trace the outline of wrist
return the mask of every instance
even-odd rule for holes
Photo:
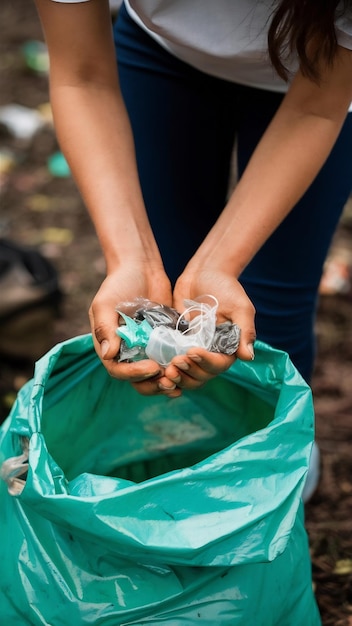
[[[139,219],[137,224],[135,220],[126,218],[122,224],[119,216],[117,216],[116,222],[110,218],[105,226],[96,222],[96,229],[108,272],[112,272],[123,264],[127,263],[133,266],[140,265],[138,266],[148,265],[159,269],[163,267],[161,256],[153,234],[148,221]]]
[[[165,273],[162,261],[159,253],[152,254],[144,248],[140,248],[131,246],[129,249],[122,247],[115,247],[109,250],[103,249],[107,273],[110,274],[118,270],[123,266],[127,266],[136,268],[140,268],[140,272],[144,272],[147,267],[149,272],[161,272]]]
[[[217,224],[203,242],[187,265],[186,271],[195,274],[199,272],[214,271],[231,275],[238,278],[252,258],[256,251],[255,247],[251,245],[245,236],[243,238],[235,234],[236,230],[231,228],[222,229],[221,225]]]
[[[157,248],[153,251],[148,247],[131,244],[127,246],[125,245],[114,244],[110,246],[106,246],[102,245],[103,254],[105,259],[107,273],[112,273],[123,265],[128,265],[132,267],[140,267],[142,271],[146,267],[147,267],[156,271],[164,271],[161,257]]]
[[[192,271],[207,269],[219,271],[238,278],[242,272],[264,243],[276,226],[275,219],[267,209],[267,202],[259,200],[252,188],[245,180],[241,180],[238,184],[229,201],[213,227],[199,248],[189,264]]]

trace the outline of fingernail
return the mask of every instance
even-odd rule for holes
[[[186,371],[190,369],[190,366],[185,362],[178,362],[180,363],[175,363],[176,367],[184,371]]]
[[[106,355],[109,349],[110,345],[108,341],[107,340],[103,340],[101,343],[101,355],[103,359]]]
[[[255,356],[254,353],[254,349],[253,344],[247,344],[247,348],[249,353],[250,353],[251,357],[251,360],[254,360]]]
[[[170,378],[174,383],[179,384],[177,383],[181,382],[181,376],[179,375],[180,376]]]
[[[176,388],[176,384],[175,384],[170,387],[166,387],[160,383],[159,382],[158,387],[161,391],[172,391]]]
[[[189,358],[190,358],[195,362],[201,362],[203,358],[198,355],[192,355],[188,354]]]
[[[161,374],[161,370],[159,370],[157,371],[152,373],[148,373],[144,374],[144,378],[147,379],[151,378],[155,378]]]

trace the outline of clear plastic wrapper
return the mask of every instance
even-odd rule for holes
[[[118,327],[117,332],[122,339],[119,357],[119,361],[131,361],[149,358],[164,366],[168,365],[175,356],[184,354],[193,347],[201,347],[213,352],[221,352],[227,354],[234,354],[238,348],[240,337],[240,330],[238,326],[228,321],[216,326],[216,314],[218,303],[215,297],[207,295],[195,300],[184,300],[185,310],[182,314],[170,307],[139,298],[132,302],[126,302],[118,304],[117,311],[126,323]]]

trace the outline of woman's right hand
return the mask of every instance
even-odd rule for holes
[[[107,275],[92,302],[89,312],[90,323],[95,349],[103,364],[111,376],[121,380],[128,380],[137,391],[143,395],[163,394],[173,398],[181,394],[175,387],[175,383],[164,377],[164,369],[154,361],[147,359],[131,363],[123,362],[119,363],[116,358],[120,348],[120,339],[116,332],[118,325],[118,314],[115,307],[124,302],[133,302],[136,297],[142,297],[155,302],[172,306],[172,296],[170,282],[162,267],[152,268],[148,266],[139,264],[133,265],[129,262],[127,266],[122,266]]]

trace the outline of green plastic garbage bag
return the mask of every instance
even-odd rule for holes
[[[313,436],[313,413],[311,393],[285,354],[257,342],[255,362],[247,363],[237,361],[227,373],[198,390],[184,393],[179,399],[141,396],[127,383],[111,379],[95,354],[90,334],[59,344],[37,363],[34,378],[23,387],[11,412],[1,430],[1,483],[0,611],[3,622],[12,626],[149,625],[188,626],[198,624],[209,626],[318,626],[320,621],[312,590],[310,560],[300,498],[306,475]]]

